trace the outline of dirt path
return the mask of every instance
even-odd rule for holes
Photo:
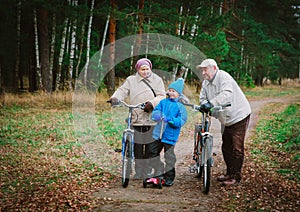
[[[183,133],[187,136],[188,139],[181,139],[176,145],[175,149],[177,158],[176,169],[176,178],[172,187],[163,187],[163,189],[152,188],[152,187],[144,189],[141,180],[131,180],[128,187],[125,189],[121,187],[120,179],[95,193],[94,196],[99,199],[100,204],[96,211],[219,211],[214,204],[222,199],[222,186],[216,181],[216,177],[226,169],[222,159],[221,146],[221,136],[219,123],[214,118],[213,120],[211,130],[214,136],[214,150],[217,154],[214,158],[214,166],[212,169],[212,179],[210,192],[207,196],[201,192],[202,184],[197,177],[196,179],[194,174],[190,173],[188,168],[193,162],[191,156],[193,145],[193,136],[192,127],[190,131],[185,128]],[[250,101],[252,112],[249,128],[247,136],[249,136],[257,121],[259,111],[267,102],[277,102],[284,101],[281,99],[269,99],[265,100]]]

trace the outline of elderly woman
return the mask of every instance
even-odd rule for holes
[[[139,109],[135,109],[133,113],[132,122],[132,127],[135,133],[135,143],[134,147],[135,161],[135,178],[141,179],[145,178],[147,174],[151,173],[151,169],[148,163],[149,153],[149,144],[153,142],[152,133],[154,127],[156,123],[150,119],[150,113],[153,109],[160,101],[160,100],[164,99],[166,94],[164,84],[162,78],[156,74],[152,72],[152,64],[150,60],[146,58],[141,58],[143,59],[138,60],[135,66],[137,72],[133,75],[129,76],[125,81],[113,94],[110,99],[112,105],[117,104],[119,100],[123,100],[129,96],[129,104],[137,104],[142,102],[146,103],[144,110]]]

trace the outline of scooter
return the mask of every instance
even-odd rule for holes
[[[147,188],[147,187],[149,184],[154,186],[155,187],[159,187],[157,188],[162,189],[164,183],[164,179],[161,177],[154,177],[150,178],[147,178],[143,180],[143,187],[146,188]]]

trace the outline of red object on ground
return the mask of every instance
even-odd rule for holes
[[[149,180],[148,178],[146,182],[148,183],[152,183],[156,185],[160,184],[159,183],[159,178],[149,178]],[[161,180],[161,183],[164,184],[164,180]]]

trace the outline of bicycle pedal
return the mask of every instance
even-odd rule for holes
[[[198,157],[195,153],[192,158],[195,162],[198,158]]]
[[[190,166],[189,169],[190,174],[191,173],[195,173],[196,171],[196,167],[194,166]]]
[[[117,148],[113,150],[116,152],[122,152],[122,149]]]

